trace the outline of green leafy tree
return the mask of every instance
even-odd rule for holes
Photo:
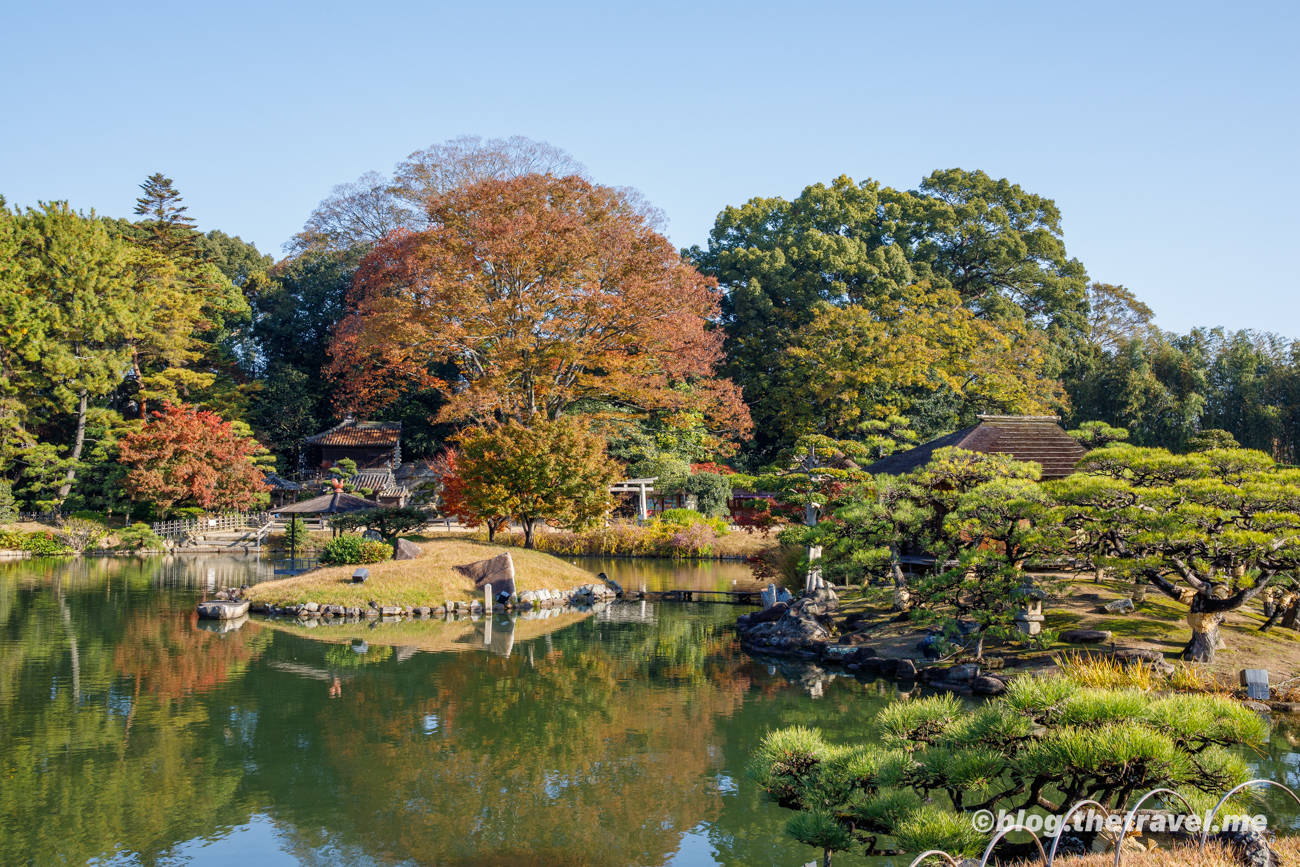
[[[405,506],[397,508],[377,508],[342,514],[331,519],[331,527],[339,531],[360,529],[374,531],[390,544],[401,535],[417,531],[429,523],[429,515],[419,507]]]
[[[1240,447],[1235,438],[1227,431],[1219,429],[1207,429],[1199,432],[1188,441],[1188,449],[1192,452],[1204,452],[1216,449],[1235,449]]]
[[[523,525],[526,547],[532,548],[537,526],[544,521],[568,528],[584,527],[605,516],[614,505],[608,489],[621,475],[621,468],[607,460],[604,439],[591,431],[579,418],[561,417],[552,421],[536,417],[528,428],[513,421],[493,428],[473,427],[458,435],[462,451],[457,460],[457,472],[464,485],[464,499],[471,511],[485,518],[507,514]]]
[[[1128,439],[1129,434],[1126,429],[1113,427],[1101,421],[1089,421],[1081,424],[1079,428],[1066,432],[1088,450],[1107,447],[1112,444],[1122,442]]]
[[[1070,347],[1084,330],[1086,276],[1081,265],[1064,253],[1059,211],[1052,201],[1029,193],[1005,180],[995,181],[982,172],[957,169],[933,173],[916,193],[896,191],[869,180],[856,185],[848,176],[808,187],[795,201],[757,198],[719,213],[706,248],[685,251],[701,270],[717,278],[726,295],[723,308],[727,361],[723,371],[742,387],[756,423],[755,450],[767,461],[793,437],[779,422],[799,383],[784,364],[774,364],[813,321],[819,309],[896,303],[916,286],[929,285],[933,291],[955,290],[962,304],[990,322],[1044,330],[1053,346]]]
[[[11,482],[5,480],[0,480],[0,524],[17,522],[18,518],[18,512],[17,503],[13,495]]]

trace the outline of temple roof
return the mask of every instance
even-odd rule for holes
[[[933,452],[939,448],[952,447],[989,454],[1007,454],[1020,461],[1032,461],[1042,465],[1042,479],[1065,478],[1087,451],[1060,427],[1057,416],[1003,416],[981,415],[979,423],[909,450],[890,455],[868,466],[866,470],[873,474],[903,475],[918,469],[930,462]]]
[[[400,444],[401,422],[386,422],[360,421],[350,418],[323,432],[306,438],[304,442],[309,444],[338,447],[371,447],[394,448]]]

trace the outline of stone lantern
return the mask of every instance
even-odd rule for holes
[[[1040,633],[1045,619],[1042,613],[1042,601],[1048,596],[1044,591],[1032,585],[1032,581],[1027,577],[1024,584],[1014,593],[1021,598],[1021,606],[1014,617],[1017,627],[1022,634],[1032,636]]]

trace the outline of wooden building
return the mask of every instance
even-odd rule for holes
[[[1005,454],[1021,461],[1034,461],[1042,467],[1042,480],[1059,479],[1070,475],[1086,450],[1062,429],[1057,416],[1008,416],[980,415],[978,424],[905,451],[890,455],[866,467],[866,471],[872,474],[902,475],[915,471],[928,464],[937,448],[952,447],[988,454]]]
[[[321,433],[303,439],[308,451],[310,465],[326,471],[343,459],[352,459],[359,470],[392,470],[401,464],[401,422],[360,421],[350,416],[341,423]]]

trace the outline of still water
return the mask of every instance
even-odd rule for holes
[[[518,865],[730,865],[795,867],[813,859],[814,852],[781,836],[786,813],[762,802],[743,774],[748,755],[766,730],[791,724],[819,725],[836,738],[853,738],[897,692],[893,682],[802,675],[744,655],[730,628],[737,606],[671,603],[618,605],[602,615],[531,620],[306,627],[251,619],[231,632],[195,620],[194,603],[215,588],[268,578],[266,564],[254,558],[191,557],[0,562],[0,865]],[[677,568],[640,560],[587,564],[623,583],[720,589],[748,574],[736,563]],[[1278,732],[1268,755],[1256,757],[1262,773],[1294,784],[1297,758],[1285,732]],[[836,863],[867,863],[846,852]]]

